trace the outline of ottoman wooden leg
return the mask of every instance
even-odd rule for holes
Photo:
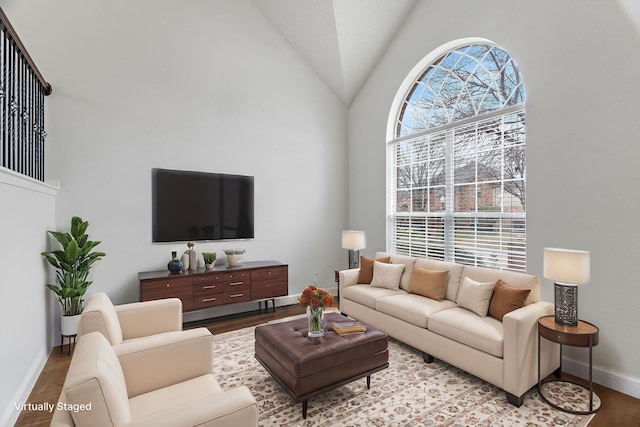
[[[302,409],[303,419],[305,419],[307,418],[308,400],[304,400],[302,403]]]
[[[369,374],[366,378],[367,385],[367,389],[370,389],[371,377]]]

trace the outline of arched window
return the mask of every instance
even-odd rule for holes
[[[517,65],[505,50],[487,40],[467,39],[443,47],[427,56],[409,75],[398,92],[390,116],[388,135],[388,250],[398,253],[458,262],[463,264],[485,266],[522,271],[526,270],[525,133],[525,90]]]

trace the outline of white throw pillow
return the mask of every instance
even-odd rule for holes
[[[400,282],[405,265],[403,264],[390,264],[374,261],[373,272],[373,277],[370,286],[394,290],[398,290]]]
[[[478,282],[473,280],[468,277],[465,277],[460,287],[457,299],[457,305],[473,312],[482,317],[486,317],[494,287],[495,287],[495,282]]]

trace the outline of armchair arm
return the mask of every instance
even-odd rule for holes
[[[552,303],[544,301],[538,301],[511,312],[504,316],[503,320],[504,340],[504,390],[516,396],[521,396],[537,382],[538,368],[538,341],[537,322],[540,317],[552,314],[554,307]],[[556,345],[548,342],[541,344],[541,369],[543,378],[560,366],[559,353]]]
[[[118,357],[125,378],[129,399],[140,394],[168,386],[206,374],[212,373],[213,357],[213,337],[207,328],[199,328],[183,331],[175,331],[133,340],[112,347]]]
[[[172,331],[178,331],[182,330],[182,303],[180,299],[176,298],[170,298],[158,300],[141,302],[119,305],[114,307],[119,320],[122,332],[123,340],[142,337]]]
[[[343,270],[339,271],[339,287],[341,290],[349,286],[354,285],[358,283],[360,268],[352,269]]]
[[[127,427],[161,427],[194,426],[202,425],[223,427],[230,426],[242,427],[247,426],[258,426],[258,408],[255,399],[247,387],[243,386],[219,393],[212,394],[179,407],[165,410],[159,410],[157,414],[139,419],[126,424]]]

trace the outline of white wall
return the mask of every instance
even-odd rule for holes
[[[67,229],[71,216],[78,215],[90,222],[89,237],[103,242],[98,248],[108,254],[93,270],[94,283],[88,294],[105,290],[116,303],[135,301],[139,298],[137,272],[165,269],[172,250],[186,251],[186,244],[151,244],[151,169],[155,167],[255,175],[255,239],[249,241],[197,244],[197,251],[217,251],[220,257],[224,247],[246,247],[245,260],[276,260],[289,264],[289,293],[297,295],[318,271],[321,283],[333,288],[333,269],[346,266],[346,256],[340,247],[340,232],[346,225],[346,107],[249,1],[91,1],[79,0],[18,2],[14,0],[1,4],[47,80],[53,85],[53,95],[47,99],[47,178],[60,180],[56,217],[57,227]],[[257,303],[247,308],[258,309]]]
[[[634,265],[640,258],[638,210],[637,126],[640,61],[639,14],[627,9],[619,2],[570,0],[518,1],[429,0],[420,1],[349,110],[349,227],[366,229],[369,252],[385,248],[385,141],[387,118],[396,92],[409,71],[432,50],[449,41],[474,36],[487,38],[499,44],[515,58],[524,78],[527,97],[527,244],[528,270],[541,277],[543,299],[553,301],[552,282],[542,279],[542,256],[544,246],[591,250],[592,282],[579,289],[579,317],[600,326],[600,345],[594,349],[595,380],[640,398],[640,331],[640,290]],[[578,363],[569,363],[574,372],[583,374],[588,352],[582,349],[567,349],[568,357]]]
[[[0,169],[0,198],[2,205],[0,209],[0,268],[3,272],[1,283],[3,301],[0,313],[0,340],[2,347],[0,354],[0,425],[12,425],[19,414],[13,403],[25,401],[47,358],[52,343],[47,341],[47,333],[53,331],[53,325],[48,321],[55,311],[55,302],[44,285],[48,277],[44,259],[40,256],[40,252],[47,250],[47,230],[54,228],[55,202],[55,189],[4,169]]]

